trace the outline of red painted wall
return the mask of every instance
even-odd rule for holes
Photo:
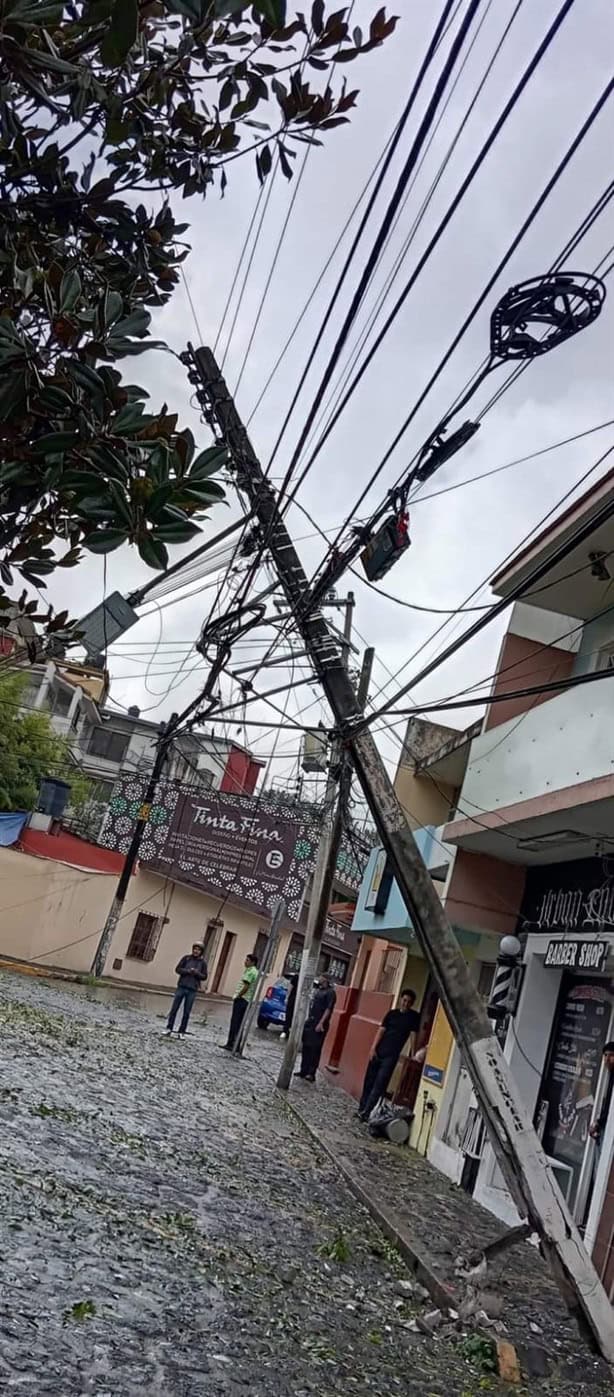
[[[566,678],[571,674],[575,657],[571,652],[552,646],[545,646],[521,636],[508,632],[504,638],[501,648],[491,695],[499,695],[529,685],[546,683]],[[546,693],[495,703],[487,709],[484,725],[485,731],[509,720],[548,700],[552,696]]]
[[[124,864],[124,855],[98,846],[63,831],[56,835],[38,830],[25,829],[19,841],[20,847],[27,853],[88,870],[120,874]]]
[[[249,754],[238,748],[232,747],[227,760],[225,769],[220,786],[222,792],[237,794],[252,794],[255,788],[261,768],[261,764],[252,758]]]
[[[354,991],[348,987],[337,991],[337,1002],[330,1029],[327,1036],[322,1057],[322,1068],[326,1068],[332,1058],[339,1070],[334,1075],[327,1073],[328,1078],[356,1098],[360,1098],[365,1072],[371,1053],[374,1039],[384,1016],[392,1006],[392,996],[368,991]],[[343,1039],[340,1056],[336,1062],[341,1035]]]

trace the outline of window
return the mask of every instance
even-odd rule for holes
[[[157,917],[149,914],[139,913],[137,917],[125,957],[146,962],[150,962],[154,959],[160,940],[163,928],[168,919],[164,917]]]
[[[60,717],[67,717],[74,694],[64,688],[52,689],[50,696],[51,702],[51,711],[53,715]]]
[[[390,995],[393,994],[398,973],[400,969],[404,952],[404,948],[394,948],[387,951],[385,955],[384,960],[377,987],[377,992]]]
[[[283,974],[298,973],[300,970],[304,942],[302,937],[294,935],[291,940],[286,957],[284,965]]]
[[[89,739],[87,749],[89,754],[117,763],[121,762],[125,756],[129,745],[129,735],[104,728],[94,728]]]

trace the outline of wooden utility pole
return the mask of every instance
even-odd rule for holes
[[[337,724],[344,747],[349,753],[398,885],[470,1076],[497,1161],[519,1213],[539,1235],[541,1246],[566,1301],[605,1357],[614,1363],[614,1312],[555,1180],[549,1164],[463,958],[462,953],[372,737],[364,723],[353,687],[342,663],[340,651],[319,609],[310,610],[309,583],[280,512],[275,491],[265,476],[211,350],[190,348],[184,358],[205,416],[217,436],[230,448],[237,487],[246,497],[260,525],[262,549],[269,554]]]

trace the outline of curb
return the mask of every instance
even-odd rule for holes
[[[446,1311],[456,1303],[454,1293],[442,1283],[422,1254],[416,1250],[409,1233],[398,1218],[377,1201],[365,1190],[352,1171],[315,1127],[303,1116],[299,1108],[286,1094],[275,1088],[277,1097],[284,1102],[318,1147],[327,1157],[341,1175],[351,1192],[365,1209],[382,1232],[402,1256],[413,1276],[427,1289],[438,1308]]]

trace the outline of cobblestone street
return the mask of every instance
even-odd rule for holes
[[[1,1225],[4,1283],[0,1305],[0,1390],[68,1397],[124,1397],[146,1391],[152,1397],[231,1397],[248,1391],[260,1397],[327,1397],[340,1393],[404,1394],[408,1397],[469,1397],[506,1391],[488,1369],[487,1346],[460,1327],[431,1334],[416,1332],[416,1316],[425,1313],[408,1287],[408,1271],[345,1186],[336,1169],[272,1089],[270,1071],[279,1051],[275,1043],[258,1044],[245,1062],[233,1062],[220,1051],[223,1028],[214,1015],[182,1044],[160,1038],[162,998],[153,1014],[118,998],[103,1003],[92,994],[3,974],[0,978]],[[612,1387],[586,1354],[585,1379],[560,1376],[515,1391],[603,1397]],[[319,1100],[331,1131],[329,1092],[316,1088],[307,1109],[315,1115]]]

